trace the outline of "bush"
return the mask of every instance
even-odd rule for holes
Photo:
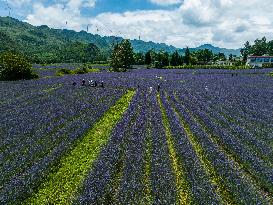
[[[15,54],[8,52],[9,53],[4,53],[0,55],[0,80],[16,80],[27,79],[25,80],[32,79],[40,77],[33,71],[32,66],[25,58],[17,54]]]
[[[92,72],[92,64],[84,63],[86,64],[84,64],[80,67],[73,71],[73,74],[85,74],[91,72]]]
[[[125,68],[116,68],[110,67],[109,70],[111,72],[125,72],[128,70]]]
[[[84,64],[80,67],[74,70],[72,70],[65,68],[59,69],[56,74],[58,76],[68,75],[77,74],[84,74],[94,72],[100,72],[100,69],[92,68],[92,65],[87,63],[85,64]]]
[[[273,68],[273,63],[266,63],[262,64],[262,67],[265,68]]]
[[[57,76],[61,76],[69,74],[72,74],[73,71],[69,69],[65,68],[63,68],[57,71]]]
[[[87,69],[83,67],[84,68],[78,68],[72,72],[74,73],[72,74],[84,74],[88,73],[88,70]]]

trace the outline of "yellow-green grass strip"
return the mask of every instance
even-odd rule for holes
[[[209,160],[206,155],[207,155],[198,140],[198,137],[193,134],[191,130],[189,125],[181,115],[177,109],[173,102],[171,102],[169,97],[168,96],[168,100],[172,105],[172,107],[175,113],[178,117],[180,122],[183,127],[190,142],[198,157],[203,168],[206,173],[210,178],[210,182],[216,187],[216,191],[223,201],[222,203],[225,204],[235,204],[232,194],[229,192],[224,184],[224,179],[221,178],[217,173],[211,162]]]
[[[72,204],[73,201],[78,191],[91,168],[93,163],[99,154],[101,149],[108,141],[108,139],[114,127],[121,119],[125,111],[127,110],[132,99],[135,94],[135,91],[128,91],[125,95],[120,98],[115,105],[110,108],[103,116],[86,134],[83,138],[68,155],[61,159],[58,171],[49,175],[48,179],[42,184],[34,195],[25,201],[25,204]]]
[[[157,94],[157,97],[160,108],[162,115],[163,124],[164,126],[167,139],[168,148],[169,150],[172,163],[172,167],[175,174],[177,191],[177,204],[184,204],[188,205],[193,203],[193,200],[192,195],[188,181],[186,179],[186,175],[184,170],[180,162],[176,152],[174,142],[173,142],[171,130],[166,111],[160,97],[160,94]]]

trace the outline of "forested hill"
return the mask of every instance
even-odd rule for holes
[[[52,29],[47,26],[40,26],[36,27],[24,22],[8,17],[0,17],[0,52],[4,50],[11,49],[24,54],[33,60],[38,62],[43,60],[49,62],[59,61],[71,59],[72,62],[74,55],[82,55],[81,50],[88,50],[96,51],[98,48],[101,52],[101,58],[105,58],[109,55],[109,51],[113,42],[123,40],[119,37],[102,37],[96,34],[91,34],[84,31],[78,32],[70,30]],[[181,53],[183,53],[184,49],[177,49],[173,46],[169,46],[163,43],[145,42],[141,40],[131,40],[135,52],[141,52],[143,53],[153,49],[157,51],[163,50],[171,53],[177,50]],[[235,50],[221,49],[208,44],[199,47],[203,49],[206,48],[211,49],[214,53],[222,52],[228,55],[231,53],[235,55],[239,55],[239,49]],[[89,58],[93,58],[93,56],[78,56],[79,59],[89,60]],[[200,48],[193,48],[190,50],[195,50]]]

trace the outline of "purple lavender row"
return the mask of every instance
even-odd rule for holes
[[[152,137],[151,144],[152,144],[151,175],[152,195],[154,200],[152,204],[175,204],[177,197],[177,190],[175,182],[175,176],[174,172],[172,168],[172,163],[170,157],[169,148],[168,150],[167,140],[163,124],[162,119],[161,113],[159,105],[157,101],[156,93],[152,93],[150,97],[151,115],[151,122],[152,134],[151,139]]]
[[[208,175],[205,172],[196,153],[193,148],[177,116],[172,108],[170,104],[167,100],[165,95],[162,92],[161,97],[162,101],[167,113],[174,142],[175,147],[182,167],[180,168],[185,170],[186,179],[189,183],[192,196],[194,201],[193,203],[197,203],[201,202],[205,204],[221,204],[221,200],[219,195],[216,192],[214,185],[212,185]]]
[[[245,126],[247,126],[248,125],[251,118],[247,115],[247,113],[242,111],[243,108],[248,107],[245,105],[240,105],[238,102],[237,104],[238,98],[233,99],[233,95],[236,95],[236,92],[242,95],[243,97],[245,92],[247,91],[241,92],[240,90],[228,89],[224,90],[222,84],[221,86],[217,85],[219,86],[215,88],[214,86],[209,86],[209,91],[206,95],[202,89],[201,92],[197,92],[197,88],[196,90],[190,92],[195,93],[194,95],[195,97],[199,96],[198,99],[199,100],[203,102],[208,106],[209,104],[214,109],[218,110],[221,112],[231,113],[229,114],[234,118],[239,119],[235,117],[238,115],[245,116],[244,119],[241,119],[241,123]],[[272,126],[269,126],[271,120],[267,120],[262,117],[261,118],[263,119],[259,120],[259,124],[262,124],[264,127],[259,129],[254,130],[255,132],[252,134],[259,135],[263,135],[258,137],[262,139],[267,139],[267,141],[273,140],[272,139],[272,135],[270,135],[270,130],[273,131],[273,130]],[[257,117],[255,117],[254,119],[253,117],[254,124],[250,124],[251,127],[246,127],[253,132],[253,129],[253,128],[257,127]],[[268,107],[268,113],[270,113],[270,106],[267,106],[267,104],[263,104],[265,105],[260,107]],[[266,92],[264,93],[270,97],[270,93]],[[247,98],[245,98],[245,102],[251,101]],[[259,112],[257,112],[256,116],[259,116]],[[250,89],[248,92],[252,92]],[[231,91],[233,94],[229,94]],[[252,102],[255,102],[254,98]],[[272,99],[272,94],[271,97]]]
[[[271,156],[273,156],[273,150],[266,144],[262,140],[258,139],[248,131],[243,129],[242,127],[234,123],[229,121],[219,113],[218,109],[214,109],[209,107],[209,103],[203,103],[207,101],[199,100],[195,99],[195,97],[189,94],[188,95],[183,95],[183,96],[179,98],[185,103],[187,107],[193,109],[191,110],[196,110],[205,111],[208,115],[209,113],[210,117],[224,129],[225,129],[225,133],[229,133],[229,134],[234,136],[241,144],[244,147],[249,150],[253,150],[259,158],[264,159],[269,162],[273,163],[273,160]],[[189,98],[190,99],[186,99],[186,96]],[[234,116],[229,116],[232,117]]]
[[[264,119],[258,123],[256,118],[256,122],[255,119],[251,119],[246,113],[239,109],[237,109],[241,107],[240,106],[228,105],[231,104],[227,101],[223,106],[219,107],[214,105],[216,105],[221,101],[220,99],[217,101],[212,99],[214,98],[212,97],[209,99],[205,100],[206,104],[206,107],[211,107],[214,111],[217,110],[222,113],[231,117],[235,120],[232,121],[236,121],[246,132],[251,132],[252,135],[255,135],[255,138],[263,143],[270,144],[273,138],[272,134],[273,130],[273,127],[267,126],[270,122],[265,119]],[[205,97],[199,97],[198,100],[199,102],[204,101]],[[249,122],[252,120],[254,122]]]
[[[74,118],[76,114],[80,115],[79,114],[87,109],[98,106],[98,103],[105,97],[106,91],[105,94],[99,94],[95,96],[99,98],[89,98],[95,101],[87,102],[76,103],[77,99],[77,95],[72,102],[66,102],[66,104],[58,102],[57,98],[51,98],[49,107],[53,107],[52,110],[46,108],[49,106],[42,106],[37,112],[33,113],[38,118],[37,121],[33,118],[29,117],[29,115],[24,115],[19,120],[18,118],[19,125],[10,125],[13,130],[13,132],[8,132],[7,136],[3,142],[4,143],[1,148],[4,152],[7,157],[15,154],[23,149],[27,150],[33,148],[33,141],[35,145],[36,144],[44,140],[47,135],[59,129],[64,126],[67,120]],[[20,121],[28,121],[34,126],[28,126],[22,127]],[[22,143],[16,143],[19,139]],[[18,132],[17,136],[14,132]],[[7,137],[11,135],[13,137]],[[5,146],[5,151],[3,150]]]
[[[91,172],[88,178],[88,187],[84,188],[84,196],[79,197],[77,202],[82,204],[91,203],[103,204],[104,203],[130,203],[131,200],[140,200],[144,193],[144,184],[141,183],[144,176],[143,169],[144,140],[146,135],[145,130],[146,126],[139,123],[147,117],[144,113],[140,114],[135,123],[129,130],[128,137],[122,137],[125,141],[119,145],[120,154],[112,154],[111,156],[105,157],[103,162],[99,163],[100,168],[106,166],[110,168],[114,166],[108,163],[109,159],[113,164],[112,160],[113,156],[116,161],[116,172],[106,170],[104,171]],[[154,199],[154,203],[175,203],[176,197],[175,179],[172,170],[168,150],[164,128],[161,119],[161,114],[159,106],[158,106],[155,94],[149,94],[147,102],[143,101],[140,97],[137,101],[144,106],[146,102],[151,109],[151,111],[147,113],[151,115],[152,123],[152,147],[151,172],[150,179],[152,183],[152,195]],[[101,176],[99,183],[96,176]],[[127,155],[132,156],[133,157],[129,159]],[[109,177],[113,175],[116,178]],[[142,106],[142,113],[147,107],[143,110]],[[137,132],[140,125],[139,131],[140,133]]]
[[[225,90],[222,88],[217,88],[222,90],[222,92],[219,92],[219,97],[217,98],[213,92],[210,92],[211,96],[211,100],[216,101],[221,104],[225,107],[231,107],[230,111],[234,111],[234,113],[239,112],[245,116],[248,116],[248,119],[252,119],[255,122],[260,122],[266,125],[264,122],[266,121],[272,124],[270,120],[272,116],[269,110],[273,111],[272,100],[272,95],[270,95],[270,91],[267,89],[257,89],[243,88],[239,87],[231,90],[229,88],[228,92],[224,92]]]
[[[214,123],[210,123],[210,124],[214,126],[214,131],[217,131],[217,136],[224,147],[226,147],[236,158],[251,174],[259,183],[263,188],[264,189],[269,192],[272,192],[273,188],[273,170],[271,165],[267,163],[266,163],[262,160],[250,149],[249,149],[240,141],[229,133],[229,131],[219,125],[220,124]],[[202,110],[198,106],[194,108],[192,108],[190,104],[186,104],[190,109],[194,109],[193,112],[197,112],[198,114],[199,109]],[[213,112],[208,113],[208,112],[203,115],[214,115],[217,113]],[[215,115],[214,118],[218,118]],[[210,122],[206,121],[207,124]]]
[[[209,135],[205,132],[199,124],[195,122],[191,115],[188,113],[181,103],[182,102],[177,102],[174,96],[170,94],[171,101],[174,103],[180,114],[182,116],[189,126],[191,131],[198,140],[208,159],[214,168],[216,173],[221,181],[220,186],[224,186],[226,191],[228,194],[231,201],[236,204],[238,203],[249,204],[267,204],[267,202],[263,195],[261,195],[259,191],[258,193],[255,187],[251,186],[251,181],[246,180],[242,171],[236,167],[234,163],[223,151],[221,147],[210,139]]]
[[[104,91],[93,93],[87,93],[80,91],[80,90],[73,94],[72,90],[68,90],[68,92],[63,92],[63,96],[67,96],[67,100],[63,101],[59,95],[50,97],[47,103],[37,103],[32,106],[37,108],[32,112],[27,110],[22,113],[20,118],[14,120],[14,124],[9,121],[5,123],[4,127],[9,128],[6,136],[12,136],[12,138],[5,138],[8,142],[5,141],[1,142],[1,149],[3,149],[2,146],[18,145],[16,143],[17,140],[16,135],[23,140],[27,139],[24,135],[29,135],[33,136],[32,138],[36,136],[41,138],[41,134],[45,133],[50,133],[55,127],[59,127],[67,120],[73,118],[77,114],[83,111],[92,107],[98,106],[101,100],[106,99],[106,97],[112,94],[115,95],[119,93],[113,92],[102,92]],[[86,99],[82,99],[84,95]],[[72,92],[72,95],[69,93]]]
[[[227,128],[228,132],[235,136],[242,143],[247,147],[248,147],[258,153],[258,155],[262,158],[267,158],[266,160],[270,161],[271,163],[273,162],[272,155],[272,150],[265,141],[256,136],[246,129],[244,129],[244,126],[240,124],[240,125],[236,124],[237,121],[233,122],[228,121],[225,117],[223,117],[221,113],[224,113],[223,109],[215,109],[213,105],[207,106],[210,104],[208,103],[204,104],[202,100],[194,100],[191,96],[190,102],[194,101],[198,108],[202,107],[203,111],[204,109],[208,110],[207,113],[213,114],[215,120],[221,122],[221,126],[225,126]],[[229,116],[229,118],[233,118],[235,114],[230,116],[228,113],[224,114]],[[248,119],[244,119],[244,123],[248,121]]]
[[[56,86],[48,85],[39,86],[35,85],[31,85],[23,86],[19,84],[15,86],[9,86],[11,85],[7,83],[2,86],[6,89],[0,90],[0,98],[3,100],[0,102],[1,108],[0,110],[1,112],[23,103],[28,100],[31,99],[35,98],[40,95],[44,93],[48,90],[53,88],[57,88]]]
[[[141,98],[142,93],[138,92],[137,93],[129,107],[127,111],[120,122],[116,126],[112,133],[109,141],[107,145],[103,147],[101,152],[90,171],[90,172],[84,183],[81,193],[75,202],[75,204],[95,204],[112,203],[114,200],[114,193],[118,190],[115,190],[115,186],[118,187],[118,184],[114,183],[117,177],[121,174],[123,165],[124,164],[125,146],[126,141],[130,138],[131,131],[131,127],[134,126],[139,115],[140,104],[139,98]]]
[[[22,147],[25,148],[21,151],[17,149],[12,153],[17,155],[11,156],[9,151],[6,156],[5,152],[3,157],[12,159],[11,161],[7,161],[7,163],[4,163],[3,166],[6,170],[8,166],[8,168],[14,172],[8,172],[8,177],[15,172],[13,171],[19,172],[24,169],[30,164],[34,163],[36,159],[43,156],[59,143],[66,137],[63,133],[58,131],[55,133],[50,134],[45,132],[40,134],[40,138],[36,138],[31,136],[32,144],[27,144]],[[96,119],[100,118],[101,113],[105,111],[97,112],[97,108],[93,108],[89,109],[80,114],[80,119],[84,118],[83,122],[89,119],[91,125]],[[77,118],[71,120],[67,122],[63,126],[70,128],[74,128],[80,125],[82,122],[81,120],[79,123]],[[108,101],[104,103],[107,107],[108,102],[110,104],[117,99],[115,98],[113,99],[108,99]],[[46,141],[48,141],[46,146],[40,146]],[[24,153],[24,149],[27,149],[27,155],[21,153]],[[4,179],[8,180],[9,178],[3,174]],[[71,133],[75,133],[73,129],[69,129]],[[60,131],[64,130],[68,132],[67,128],[65,129],[60,129]],[[93,113],[90,117],[85,115]],[[48,140],[50,137],[50,141]],[[23,159],[23,164],[22,162]]]
[[[114,96],[111,100],[105,101],[105,103],[95,109],[87,110],[86,109],[86,113],[82,115],[59,130],[52,136],[43,142],[35,146],[35,151],[48,145],[51,147],[41,154],[37,153],[37,151],[28,155],[36,158],[30,158],[29,165],[26,162],[24,157],[20,159],[21,163],[17,163],[18,166],[27,165],[23,172],[17,172],[8,182],[4,184],[4,187],[0,194],[0,201],[12,203],[20,201],[30,195],[33,191],[45,177],[52,169],[58,161],[62,155],[64,153],[71,149],[75,141],[79,139],[84,133],[109,107],[115,103],[115,101],[121,96]],[[3,172],[3,174],[7,173],[7,175],[13,172],[6,166],[6,168]]]
[[[31,150],[35,149],[33,153],[37,152],[36,145],[36,144],[38,145],[43,144],[44,140],[46,140],[50,137],[49,136],[50,133],[43,132],[45,133],[39,133],[42,135],[33,136],[31,137],[31,141],[29,142],[32,142],[30,147],[28,149],[29,153],[31,153]],[[48,145],[52,144],[54,147],[55,141],[54,135],[55,136],[56,136],[59,141],[61,134],[60,130],[61,131],[62,130],[61,128],[55,131],[57,131],[56,133],[52,133],[51,139],[47,145]],[[96,115],[97,112],[96,111],[97,108],[93,108],[91,107],[87,110],[84,111],[92,113],[91,117],[95,117],[94,120],[97,116]],[[63,125],[69,127],[73,128],[76,125],[79,125],[72,121],[74,120],[72,117],[71,121],[67,121],[69,122]],[[43,152],[43,149],[39,149],[40,153]],[[87,114],[85,113],[81,113],[85,115]],[[78,116],[82,117],[81,115]],[[77,118],[74,119],[77,120]],[[18,149],[19,148],[15,149],[18,150]],[[33,156],[31,155],[30,155],[28,156]],[[9,156],[8,154],[7,157]],[[107,103],[106,101],[105,103]],[[90,109],[91,108],[93,109]]]
[[[117,194],[117,199],[118,203],[129,204],[135,203],[140,204],[144,197],[144,193],[145,183],[144,185],[143,180],[145,173],[145,140],[147,136],[147,132],[146,130],[148,117],[149,113],[148,111],[147,98],[146,100],[147,95],[145,95],[141,98],[139,98],[139,102],[141,106],[140,114],[131,130],[131,134],[126,143],[125,148],[124,164],[123,175],[121,179],[120,186],[119,190]]]
[[[3,191],[7,191],[7,193],[3,195],[15,197],[15,201],[23,198],[22,194],[26,195],[31,194],[34,185],[39,183],[43,178],[50,170],[52,166],[54,166],[60,157],[66,150],[70,149],[73,144],[73,141],[77,140],[79,136],[82,136],[87,128],[89,127],[90,121],[85,122],[83,118],[88,116],[83,116],[83,117],[74,122],[80,125],[77,128],[65,130],[66,132],[65,136],[70,140],[67,141],[63,140],[60,144],[56,145],[50,152],[50,154],[45,156],[45,157],[40,159],[22,173],[18,173],[18,175],[14,176],[8,184]],[[17,195],[19,195],[19,199],[16,199]],[[33,174],[32,170],[36,171]]]

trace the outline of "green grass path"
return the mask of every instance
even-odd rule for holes
[[[24,202],[27,204],[71,204],[77,194],[79,188],[82,186],[83,182],[91,168],[93,163],[99,154],[102,147],[104,145],[108,142],[109,137],[114,127],[120,120],[126,110],[127,110],[132,99],[135,94],[135,91],[128,91],[124,96],[120,98],[114,106],[110,108],[96,124],[87,132],[83,138],[75,147],[72,151],[61,160],[58,171],[49,175],[48,179],[40,186],[37,193]]]

